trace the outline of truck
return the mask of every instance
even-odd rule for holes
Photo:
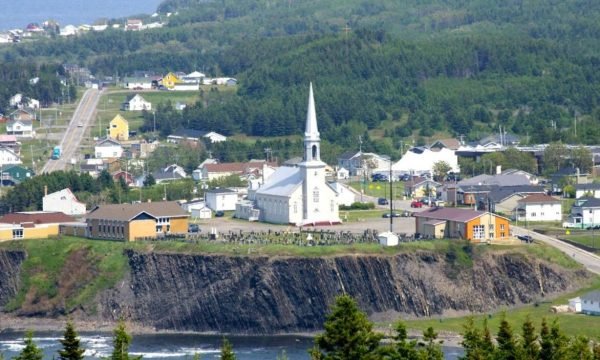
[[[60,158],[61,154],[62,151],[61,146],[55,146],[53,149],[51,158],[55,160]]]

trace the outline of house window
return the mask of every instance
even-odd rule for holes
[[[500,229],[501,231],[505,230],[505,224],[500,224]]]
[[[334,200],[331,200],[330,203],[330,211],[333,212],[335,211],[335,204]]]
[[[162,225],[157,225],[156,228],[156,232],[158,233],[162,233]]]
[[[501,232],[500,235],[502,238],[506,237],[505,232]]]
[[[314,203],[318,203],[319,201],[319,191],[318,187],[315,187],[313,190],[313,201]]]
[[[544,214],[543,211],[542,213],[541,211],[540,216],[542,216],[543,218]]]
[[[534,212],[532,212],[531,215],[531,217],[536,217],[536,213]]]
[[[22,228],[20,229],[13,229],[12,234],[13,239],[22,239],[23,237],[23,230]]]
[[[473,238],[476,239],[484,239],[485,237],[485,226],[483,225],[473,225]]]

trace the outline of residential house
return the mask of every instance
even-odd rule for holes
[[[164,168],[161,168],[152,173],[152,175],[156,183],[158,184],[182,179],[187,178],[187,174],[185,170],[180,166],[176,164],[172,164]],[[142,187],[147,178],[147,174],[145,174],[135,179],[135,186]]]
[[[15,164],[8,165],[0,165],[1,175],[1,184],[4,186],[15,186],[23,181],[32,177],[36,174],[30,169],[21,165]]]
[[[119,142],[110,138],[106,138],[101,140],[96,144],[94,149],[95,157],[99,159],[103,159],[120,158],[123,153],[123,148]]]
[[[460,148],[462,144],[461,143],[458,139],[453,138],[449,138],[447,139],[443,139],[437,140],[430,145],[429,149],[433,151],[438,151],[444,148],[455,151],[459,149]]]
[[[421,177],[412,177],[410,180],[406,181],[404,186],[405,196],[415,198],[429,197],[433,198],[437,198],[437,189],[442,185],[437,182],[427,178]]]
[[[477,197],[477,208],[480,210],[485,210],[501,214],[510,218],[513,218],[514,213],[518,206],[518,201],[530,195],[537,194],[541,195],[546,193],[543,186],[529,185],[520,185],[518,186],[493,186],[489,187],[489,192],[480,192]]]
[[[16,154],[10,149],[5,147],[0,146],[0,166],[4,166],[16,164],[20,164],[22,163],[20,157]]]
[[[66,188],[59,191],[48,194],[43,197],[43,211],[48,212],[61,212],[67,215],[75,216],[84,215],[86,212],[86,204],[79,201],[69,188]]]
[[[350,151],[344,153],[338,157],[338,167],[347,169],[350,176],[370,176],[371,174],[384,172],[389,174],[390,166],[390,159],[375,153],[366,153],[358,151]]]
[[[118,114],[109,122],[109,137],[116,140],[121,141],[125,141],[129,139],[129,126],[128,121],[119,114]]]
[[[57,236],[59,233],[59,228],[60,224],[74,222],[74,218],[61,212],[31,211],[33,212],[20,212],[7,214],[0,219],[0,241],[14,240],[44,239],[52,236]]]
[[[207,158],[201,163],[199,165],[192,173],[192,177],[195,181],[199,181],[202,180],[202,169],[204,165],[209,164],[215,164],[219,162],[215,159],[211,158]]]
[[[127,77],[124,79],[123,86],[126,88],[132,90],[148,90],[152,89],[153,85],[153,79],[149,77]]]
[[[434,238],[455,238],[466,239],[472,242],[490,242],[507,240],[511,239],[509,219],[505,218],[492,213],[468,209],[445,207],[437,207],[421,212],[415,213],[416,223],[415,232],[427,236]]]
[[[120,171],[113,172],[111,175],[114,181],[119,183],[120,179],[124,179],[126,185],[131,186],[135,183],[135,179],[133,175],[127,171],[119,170]]]
[[[18,93],[9,99],[9,105],[12,107],[16,107],[21,110],[25,109],[23,108],[28,108],[33,110],[38,109],[39,109],[40,105],[40,104],[39,100],[24,97],[22,94]],[[38,80],[39,82],[39,77]]]
[[[600,198],[600,183],[589,183],[585,184],[576,184],[575,187],[576,195],[576,199],[578,199],[584,197],[591,197]]]
[[[581,313],[588,315],[600,315],[600,290],[589,292],[581,296],[580,295],[581,301]]]
[[[562,204],[560,200],[546,194],[532,194],[518,201],[517,214],[517,219],[521,221],[562,221]]]
[[[202,173],[201,180],[209,181],[233,175],[238,175],[241,177],[247,176],[252,173],[256,179],[263,176],[263,165],[267,165],[272,167],[276,167],[276,164],[272,163],[267,163],[264,161],[249,161],[251,162],[239,163],[228,163],[206,164],[201,168]]]
[[[9,135],[14,135],[18,138],[31,138],[35,137],[35,132],[33,129],[33,124],[32,120],[9,120],[6,124],[6,133]]]
[[[213,131],[203,131],[191,129],[182,129],[180,128],[166,138],[168,142],[177,143],[184,141],[198,142],[202,139],[215,143],[226,141],[227,137]]]
[[[338,206],[341,205],[349,206],[356,201],[358,193],[355,190],[348,186],[339,182],[331,182],[327,184],[336,192],[337,196],[337,202]]]
[[[216,78],[204,78],[203,80],[203,84],[206,85],[219,85],[232,86],[237,85],[237,79],[228,77],[220,77]]]
[[[572,227],[587,228],[600,225],[600,199],[589,197],[583,197],[576,200],[571,209],[571,213],[567,221]]]
[[[16,155],[20,155],[21,148],[21,144],[18,140],[17,142],[17,136],[13,135],[0,134],[0,147],[4,147],[9,149],[13,151]]]
[[[183,83],[174,73],[170,72],[162,78],[160,82],[162,86],[170,90],[174,89],[175,85]]]
[[[144,99],[141,95],[137,94],[127,96],[125,101],[121,105],[121,110],[126,111],[140,111],[144,110],[149,111],[152,109],[152,104]]]
[[[446,188],[448,198],[455,196],[457,204],[470,205],[477,205],[481,200],[484,197],[491,191],[498,188],[525,186],[529,186],[530,182],[526,176],[517,174],[511,175],[491,175],[483,174],[477,176],[459,181],[455,186],[451,186]],[[448,194],[450,193],[454,196]]]
[[[336,174],[336,178],[339,180],[349,179],[350,175],[350,172],[346,169],[343,167],[339,168],[338,167]]]
[[[141,19],[127,19],[127,20],[124,31],[137,31],[142,30],[143,27],[143,23]]]
[[[580,184],[586,184],[592,181],[588,178],[589,174],[581,173],[578,168],[570,167],[565,167],[558,170],[558,171],[551,175],[551,179],[550,179],[552,191],[554,193],[562,193],[564,185],[569,184],[577,185]]]
[[[186,212],[190,213],[192,218],[197,219],[210,219],[212,216],[212,210],[208,207],[203,199],[197,199],[199,200],[194,200],[180,203],[180,205]]]
[[[130,204],[122,204],[100,205],[90,211],[86,218],[88,237],[99,239],[107,239],[129,241],[148,239],[154,239],[170,235],[182,236],[188,233],[188,215],[175,201],[165,201]]]
[[[524,176],[528,179],[530,184],[535,185],[539,184],[539,180],[537,176],[526,171],[517,169],[508,169],[503,171],[502,172],[501,170],[500,175],[519,175]]]
[[[9,115],[9,119],[15,121],[31,121],[36,120],[36,116],[35,113],[24,109],[18,109],[14,111]]]
[[[206,78],[206,74],[196,71],[193,72],[188,74],[182,77],[182,80],[186,83],[190,83],[201,84],[203,79]]]
[[[238,196],[236,192],[230,189],[214,189],[205,191],[206,206],[214,211],[230,211],[236,209],[236,204],[238,200]]]

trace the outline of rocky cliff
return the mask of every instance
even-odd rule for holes
[[[21,264],[26,259],[26,253],[22,251],[0,251],[0,307],[4,306],[7,302],[17,294],[20,283]]]
[[[159,329],[245,333],[268,333],[309,331],[318,329],[323,323],[327,310],[336,295],[345,292],[356,298],[359,304],[373,319],[382,318],[390,320],[392,316],[417,317],[453,313],[490,311],[499,307],[527,303],[576,288],[586,273],[567,269],[518,253],[487,252],[477,257],[473,263],[457,271],[446,255],[424,252],[388,256],[340,256],[325,258],[252,257],[142,253],[127,251],[131,274],[119,286],[102,294],[99,304],[99,312],[104,319],[123,316],[141,324]]]

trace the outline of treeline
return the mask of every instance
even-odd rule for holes
[[[13,62],[9,61],[0,63],[0,82],[4,85],[0,87],[0,114],[10,114],[14,109],[10,107],[9,101],[11,97],[20,92],[25,99],[35,99],[40,101],[40,105],[45,107],[52,103],[65,102],[69,99],[76,100],[76,90],[75,86],[63,86],[60,78],[65,76],[64,70],[61,65],[52,63],[37,63],[28,61],[22,62]],[[38,78],[36,82],[32,80]]]

